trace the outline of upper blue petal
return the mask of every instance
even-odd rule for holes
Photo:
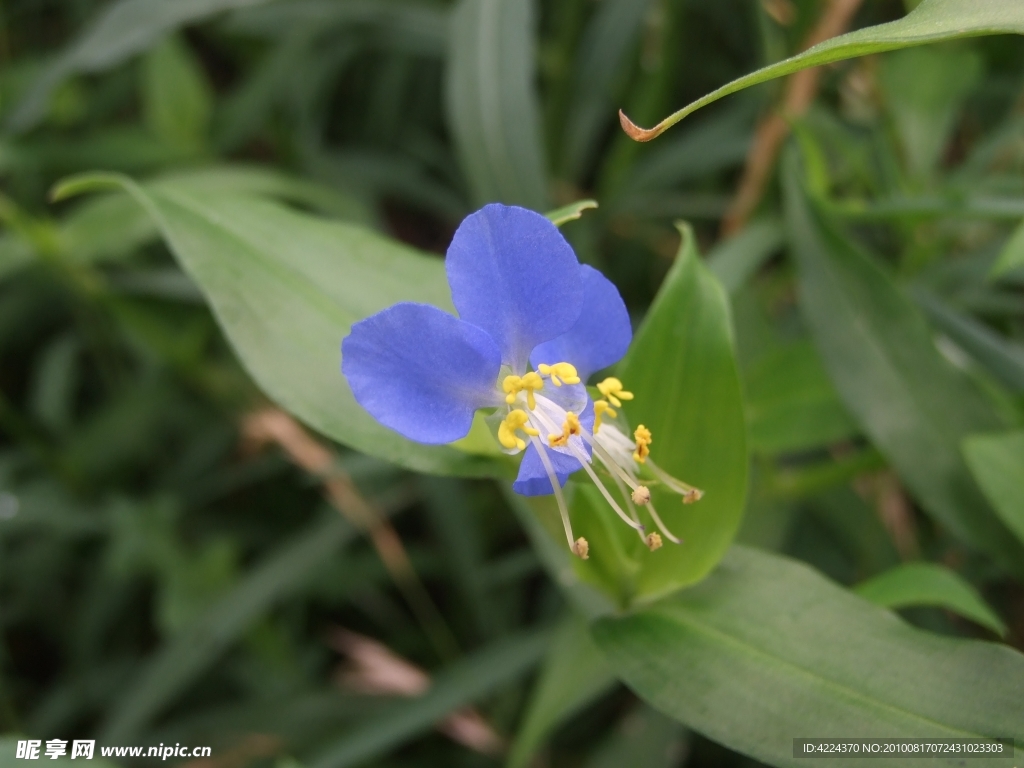
[[[465,219],[459,227],[447,252],[446,268],[454,305],[462,319],[486,330],[501,348],[503,362],[511,365],[516,373],[523,373],[531,351],[539,344],[555,338],[572,328],[580,315],[583,299],[582,280],[576,256],[555,225],[542,215],[519,207],[490,204]]]
[[[492,338],[484,331],[433,306],[408,302],[397,304],[354,324],[342,344],[342,370],[358,403],[381,423],[416,441],[433,444],[447,443],[464,437],[469,431],[475,410],[501,402],[494,388],[501,364],[500,350]]]
[[[523,455],[516,480],[513,484],[513,490],[520,495],[528,496],[547,495],[554,492],[546,470],[532,442],[530,442]],[[551,449],[546,452],[551,462],[560,486],[564,486],[570,474],[582,469],[582,464],[574,456]],[[593,402],[588,399],[586,407],[580,415],[580,422],[587,431],[592,433],[594,420]],[[592,451],[588,444],[586,449],[588,456]]]
[[[585,382],[591,374],[619,361],[627,350],[632,338],[630,319],[623,301],[616,287],[597,270],[587,265],[580,265],[584,294],[582,310],[574,326],[564,334],[535,348],[531,355],[531,363],[535,369],[541,364],[568,362],[575,366],[581,379]]]

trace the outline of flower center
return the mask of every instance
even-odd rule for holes
[[[527,435],[533,437],[541,434],[538,430],[529,426],[529,415],[521,409],[512,409],[500,424],[498,430],[498,440],[506,449],[525,450],[527,443],[515,433],[521,431]]]
[[[532,410],[536,407],[534,393],[543,388],[543,380],[539,374],[531,371],[521,376],[512,374],[505,377],[502,382],[502,389],[506,394],[505,402],[510,405],[515,403],[519,393],[525,390],[526,394],[528,407]]]
[[[567,445],[571,436],[579,436],[582,432],[582,427],[578,418],[573,412],[569,411],[563,424],[561,434],[553,433],[549,435],[548,442],[551,447],[562,447]]]

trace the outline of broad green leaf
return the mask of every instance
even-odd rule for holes
[[[143,59],[141,92],[144,121],[153,134],[168,144],[196,151],[201,150],[207,141],[213,107],[213,92],[202,68],[191,51],[179,36],[172,35],[151,49]]]
[[[972,620],[1000,635],[1006,635],[1006,626],[971,584],[954,571],[939,565],[928,563],[908,563],[896,567],[857,585],[853,590],[861,597],[883,607],[893,609],[915,606],[933,606],[947,609]]]
[[[747,398],[747,413],[751,451],[769,454],[807,450],[854,437],[858,430],[839,398],[811,342],[798,342],[773,349],[763,355],[745,374],[744,381]]]
[[[725,85],[667,117],[651,129],[639,129],[637,139],[645,141],[654,138],[698,109],[742,89],[807,68],[856,57],[928,43],[967,37],[996,34],[1024,34],[1024,5],[1016,0],[925,0],[906,16],[896,21],[862,29],[827,40],[797,55],[762,68]]]
[[[105,71],[149,47],[151,43],[167,32],[227,10],[257,4],[267,0],[176,0],[170,3],[163,0],[119,0],[105,6],[94,22],[61,54],[44,70],[8,121],[12,130],[23,131],[31,127],[44,115],[52,90],[73,74]]]
[[[1008,240],[992,268],[991,275],[997,277],[1007,274],[1024,266],[1024,221],[1022,221]]]
[[[383,714],[355,725],[351,730],[325,749],[310,762],[310,768],[344,768],[365,763],[403,745],[407,741],[429,731],[436,723],[455,710],[471,704],[526,672],[541,659],[551,639],[549,632],[536,630],[507,636],[460,660],[438,674],[425,694],[414,699],[396,703]]]
[[[229,592],[214,605],[197,621],[156,651],[146,663],[142,672],[119,697],[101,732],[101,738],[108,743],[122,742],[143,728],[214,663],[218,657],[278,601],[292,592],[308,578],[310,573],[356,536],[355,529],[333,514],[314,524],[260,562]]]
[[[593,634],[618,675],[647,702],[715,741],[774,766],[835,765],[793,756],[794,737],[1007,737],[1024,745],[1024,655],[1004,645],[944,637],[910,627],[895,615],[844,590],[801,563],[737,545],[705,582],[626,617],[596,621]],[[907,760],[879,758],[872,765],[903,768]],[[953,766],[958,761],[937,761],[923,764]]]
[[[666,526],[684,541],[682,545],[669,544],[651,553],[633,530],[626,526],[592,488],[582,484],[572,503],[573,524],[590,543],[590,560],[574,562],[580,577],[602,587],[622,605],[638,599],[649,600],[702,579],[726,551],[737,529],[744,508],[747,486],[746,431],[727,296],[699,258],[691,228],[680,226],[682,239],[678,256],[616,374],[636,397],[622,408],[631,426],[643,424],[653,432],[652,459],[668,473],[706,492],[699,503],[683,505],[679,496],[658,485],[651,485],[654,503]]]
[[[585,210],[594,209],[598,208],[598,204],[595,200],[589,199],[577,201],[546,213],[545,216],[558,226],[580,218]]]
[[[94,176],[78,180],[64,192],[117,185],[130,193],[155,221],[173,253],[203,292],[234,349],[255,380],[271,398],[322,433],[356,449],[420,471],[448,474],[495,474],[500,464],[445,446],[427,446],[411,442],[379,424],[356,404],[340,371],[340,344],[352,323],[401,300],[415,300],[450,309],[450,298],[442,262],[357,226],[315,218],[265,200],[190,184],[188,179],[171,180],[143,187],[122,176]]]
[[[921,314],[887,274],[814,210],[801,186],[796,154],[787,156],[785,180],[789,235],[799,272],[800,304],[823,362],[848,410],[924,508],[962,540],[997,557],[1005,566],[1017,571],[1024,571],[1024,549],[1011,537],[987,504],[960,455],[960,441],[970,433],[999,427],[998,420],[978,391],[940,355]]]
[[[1017,536],[1024,543],[1024,430],[1002,434],[971,436],[964,442],[963,449],[967,462],[985,494],[1003,521]]]
[[[538,105],[534,88],[534,31],[533,4],[524,0],[461,0],[454,10],[451,25],[446,78],[447,115],[463,169],[477,203],[499,201],[539,210],[547,209],[546,174]]]
[[[616,682],[601,651],[595,646],[585,622],[571,613],[561,623],[555,633],[514,741],[511,746],[506,764],[507,768],[522,768],[530,764],[532,757],[556,728],[609,690]]]

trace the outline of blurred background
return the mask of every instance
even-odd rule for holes
[[[600,205],[562,229],[583,259],[617,283],[635,320],[641,319],[678,249],[677,219],[687,219],[731,297],[745,391],[754,477],[740,541],[803,559],[844,585],[855,585],[899,563],[923,558],[955,569],[977,588],[1007,626],[1007,641],[1024,650],[1024,588],[925,518],[845,409],[800,317],[775,169],[788,134],[814,159],[813,182],[860,242],[878,254],[927,315],[941,351],[977,385],[1008,424],[1024,424],[1024,273],[987,276],[1024,214],[1024,38],[985,38],[859,59],[744,91],[706,108],[650,144],[633,143],[618,127],[618,107],[645,126],[728,81],[842,31],[900,18],[908,8],[901,0],[543,0],[536,2],[389,0],[0,0],[0,733],[130,744],[211,744],[207,766],[491,766],[513,759],[551,766],[742,766],[755,764],[653,712],[608,675],[551,723],[531,709],[543,662],[551,644],[588,644],[570,628],[544,634],[568,611],[496,482],[418,476],[327,443],[274,409],[238,364],[197,288],[178,267],[145,213],[123,195],[49,204],[51,185],[72,173],[107,169],[142,178],[187,173],[224,188],[274,196],[304,210],[376,229],[441,257],[459,220],[487,200],[500,200],[544,211],[588,197]],[[992,630],[939,608],[904,610],[908,620],[936,632],[993,639]]]

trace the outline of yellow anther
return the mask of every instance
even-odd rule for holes
[[[563,425],[561,434],[550,434],[548,439],[550,447],[559,447],[567,445],[570,436],[577,436],[581,434],[581,425],[577,416],[572,412],[567,412],[565,421]]]
[[[506,395],[505,402],[511,405],[515,403],[518,393],[525,390],[527,394],[527,405],[532,411],[536,406],[534,392],[543,388],[543,381],[540,375],[531,371],[521,377],[513,374],[505,377],[502,383],[502,388]]]
[[[589,557],[589,545],[587,541],[584,537],[579,537],[573,544],[572,548],[574,553],[583,560],[587,560]]]
[[[596,385],[601,394],[616,407],[621,407],[621,400],[632,400],[634,396],[633,393],[623,390],[623,385],[621,381],[614,377],[608,377]]]
[[[540,431],[528,426],[529,418],[528,414],[520,409],[511,410],[498,427],[498,440],[507,449],[525,450],[526,442],[516,434],[517,429],[531,436],[538,436]]]
[[[635,429],[634,436],[636,443],[636,448],[633,454],[633,459],[639,463],[644,463],[649,453],[649,446],[653,440],[651,433],[645,426],[641,424]]]
[[[600,427],[603,415],[606,413],[612,418],[616,417],[617,413],[610,405],[607,401],[602,399],[595,401],[594,405],[595,417],[594,428],[593,430],[596,435]]]
[[[632,501],[638,505],[644,506],[650,503],[651,495],[649,488],[640,484],[631,494]]]
[[[656,532],[651,532],[646,538],[646,543],[650,551],[655,551],[663,546],[663,542],[661,536]]]
[[[556,386],[561,386],[563,382],[567,384],[579,384],[581,380],[575,367],[569,363],[563,362],[552,365],[541,364],[538,369],[541,375],[550,376],[552,383]]]
[[[692,504],[698,502],[703,496],[703,491],[696,488],[692,488],[684,494],[683,493],[682,500],[683,504]]]

